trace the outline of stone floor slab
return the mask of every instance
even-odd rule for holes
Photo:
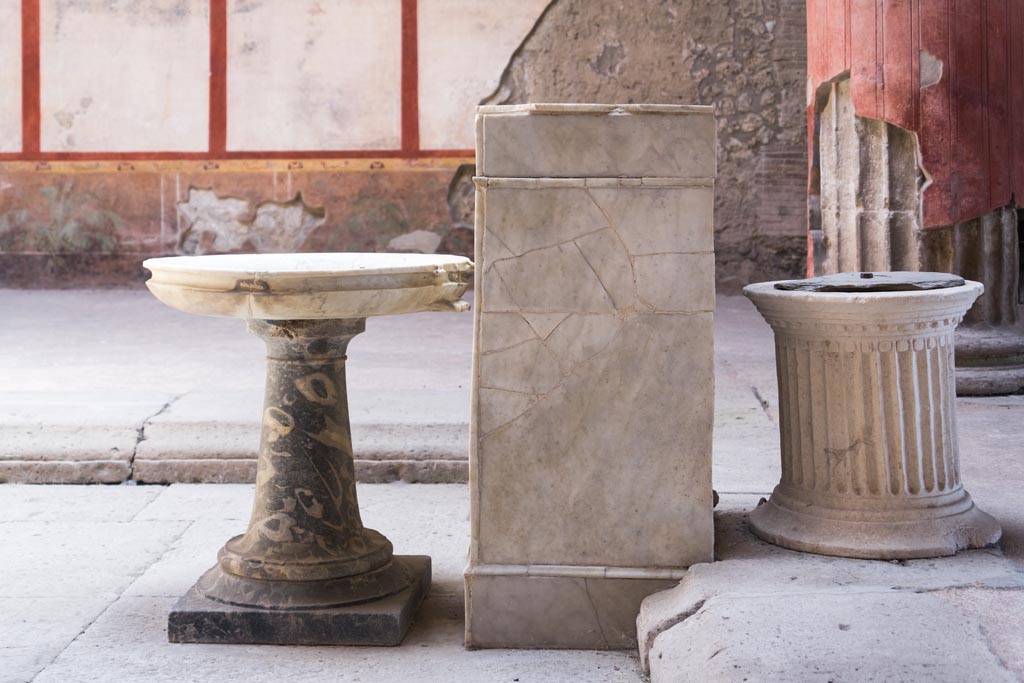
[[[651,683],[733,682],[765,680],[781,683],[815,681],[854,683],[869,681],[949,683],[994,683],[1019,681],[1019,672],[1010,671],[990,649],[978,622],[933,594],[882,591],[863,593],[824,590],[811,593],[737,596],[720,596],[708,600],[692,617],[658,637],[651,652]]]
[[[167,490],[161,487],[125,486],[99,488],[91,486],[0,486],[0,522],[55,522],[59,521],[96,522],[127,522],[136,518]]]
[[[185,530],[189,523],[179,521],[91,522],[62,520],[50,522],[0,522],[0,534],[5,548],[14,549],[3,553],[0,597],[78,598],[83,596],[106,595],[113,599],[160,557]]]
[[[249,646],[245,645],[188,645],[167,643],[165,619],[175,599],[125,597],[118,601],[36,678],[34,683],[101,683],[108,680],[120,683],[177,683],[182,680],[248,683],[255,681],[323,680],[366,683],[412,681],[419,683],[450,683],[457,680],[478,683],[507,683],[517,680],[534,683],[639,683],[635,656],[622,652],[507,650],[467,651],[462,647],[463,621],[443,618],[431,611],[427,602],[402,645],[398,648]]]

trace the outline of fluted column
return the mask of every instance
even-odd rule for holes
[[[775,331],[779,391],[782,476],[769,501],[751,513],[750,526],[758,536],[784,547],[823,554],[870,558],[904,558],[949,555],[963,548],[984,546],[999,539],[999,527],[991,517],[977,509],[961,483],[955,409],[954,330],[983,287],[969,281],[962,286],[926,291],[893,291],[873,293],[781,291],[771,283],[749,286],[745,291]]]
[[[962,395],[994,395],[1020,393],[1024,388],[1024,325],[1021,320],[1020,305],[1019,208],[1003,207],[979,218],[948,227],[929,231],[929,257],[933,268],[947,270],[984,284],[985,292],[965,317],[957,332],[957,392]]]

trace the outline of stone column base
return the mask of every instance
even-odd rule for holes
[[[956,332],[956,391],[959,396],[985,396],[1015,394],[1024,392],[1024,327],[1019,325],[1007,326],[973,326],[963,325]]]
[[[631,649],[637,646],[636,621],[642,600],[649,595],[673,587],[685,574],[685,570],[546,565],[473,565],[465,571],[467,614],[465,645],[470,648],[512,647],[570,649]]]
[[[907,559],[953,555],[959,550],[984,547],[998,541],[1002,531],[995,519],[975,506],[969,494],[963,489],[928,500],[907,501],[899,510],[887,510],[885,503],[874,507],[865,499],[851,500],[851,509],[826,508],[786,494],[783,486],[777,486],[769,501],[750,512],[749,525],[754,534],[769,543],[804,552],[863,559]]]
[[[410,579],[410,584],[399,592],[366,602],[335,607],[325,606],[307,606],[295,609],[270,609],[228,604],[205,597],[201,591],[201,584],[215,582],[220,569],[216,566],[210,570],[179,600],[171,611],[168,622],[168,637],[171,642],[185,643],[395,646],[400,644],[411,625],[419,607],[429,591],[431,580],[431,559],[425,556],[394,556],[393,563]],[[285,582],[264,581],[269,593],[286,589]],[[315,584],[323,582],[286,582],[290,584]]]

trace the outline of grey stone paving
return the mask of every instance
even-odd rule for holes
[[[174,645],[166,642],[165,625],[168,608],[210,564],[225,539],[245,526],[251,503],[251,486],[243,484],[79,486],[0,486],[0,681],[336,680],[343,681],[642,681],[636,654],[625,652],[467,651],[462,648],[462,573],[468,541],[468,491],[465,485],[360,484],[364,520],[390,537],[398,552],[430,554],[434,564],[434,590],[405,644],[395,649]],[[1024,397],[959,400],[962,476],[977,503],[1004,524],[1003,547],[909,565],[823,558],[776,549],[748,535],[743,514],[771,490],[779,475],[773,353],[770,331],[742,297],[720,297],[716,320],[715,488],[723,495],[716,517],[717,562],[693,571],[690,589],[705,600],[693,615],[656,637],[655,681],[1024,680],[1024,579],[1024,446]],[[84,478],[122,481],[140,464],[139,455],[224,453],[249,457],[262,391],[262,348],[238,321],[196,318],[160,308],[143,292],[0,292],[0,311],[8,324],[0,330],[0,458],[9,474],[33,463]],[[377,453],[432,459],[447,442],[453,460],[463,457],[468,412],[470,316],[425,315],[376,320],[353,344],[350,382],[357,442],[384,444]]]

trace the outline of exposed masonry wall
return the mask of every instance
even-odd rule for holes
[[[752,281],[801,275],[806,257],[806,189],[805,86],[806,79],[805,2],[796,0],[553,0],[507,66],[499,87],[484,103],[565,102],[625,103],[634,102],[713,104],[718,122],[719,169],[715,210],[717,277],[720,289],[730,291]],[[465,173],[455,183],[469,181]],[[449,197],[462,197],[454,188]]]

